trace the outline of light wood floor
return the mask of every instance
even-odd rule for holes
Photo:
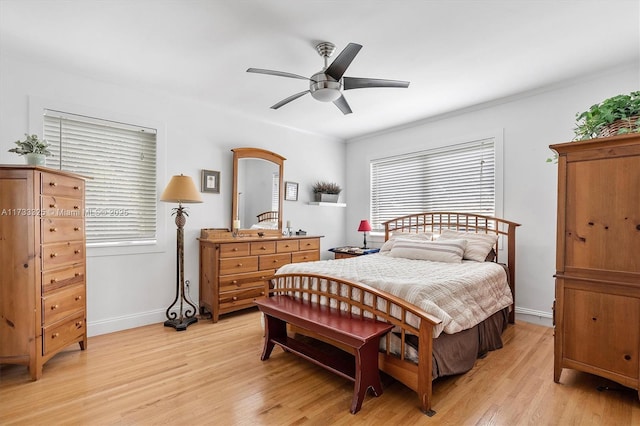
[[[261,362],[262,339],[259,312],[251,310],[224,317],[216,325],[203,320],[182,332],[156,325],[90,338],[87,351],[82,352],[74,345],[45,364],[42,380],[31,382],[24,366],[4,365],[0,366],[0,424],[131,425],[163,424],[268,425],[320,425],[347,424],[394,425],[640,425],[640,407],[637,392],[592,375],[564,370],[560,385],[553,382],[553,349],[551,329],[521,322],[505,331],[505,347],[476,362],[474,369],[466,374],[434,382],[434,406],[437,414],[430,418],[420,413],[416,395],[399,383],[386,379],[384,394],[377,398],[367,395],[361,411],[354,416],[348,412],[353,390],[352,383],[277,348],[268,361]],[[597,391],[597,386],[607,386],[613,390]]]

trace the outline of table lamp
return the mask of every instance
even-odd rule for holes
[[[177,228],[177,272],[176,295],[172,304],[167,308],[166,313],[167,320],[164,322],[164,326],[174,328],[178,331],[184,331],[191,324],[197,322],[196,316],[197,308],[194,303],[188,300],[185,294],[184,271],[184,233],[183,229],[186,222],[187,213],[182,205],[184,203],[201,203],[202,199],[191,177],[182,175],[173,176],[160,197],[160,201],[178,203],[178,207],[173,209],[172,215],[176,216],[175,221]],[[179,300],[179,314],[171,311]],[[184,302],[189,305],[183,313]]]
[[[361,220],[358,230],[359,232],[363,232],[364,238],[364,243],[362,248],[367,250],[367,245],[366,236],[367,232],[371,231],[371,226],[368,220]]]

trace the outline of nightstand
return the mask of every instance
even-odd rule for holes
[[[340,247],[329,249],[329,251],[333,252],[335,259],[349,258],[358,256],[371,254],[379,252],[380,248],[369,248],[365,249],[357,247],[347,246],[343,246],[345,247]]]

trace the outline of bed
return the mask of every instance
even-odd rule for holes
[[[267,211],[261,213],[257,215],[257,222],[251,226],[251,229],[278,229],[279,223],[279,219],[278,221],[279,216],[278,211]]]
[[[432,416],[432,382],[435,378],[465,372],[472,368],[477,358],[488,351],[502,347],[501,335],[508,322],[514,323],[515,277],[516,265],[515,246],[515,229],[520,224],[502,219],[479,215],[449,212],[429,212],[396,218],[385,223],[385,242],[380,253],[344,259],[289,264],[280,268],[272,281],[272,293],[290,294],[393,323],[395,329],[383,339],[379,356],[379,368],[418,393],[422,412]]]

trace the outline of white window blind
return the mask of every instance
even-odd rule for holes
[[[272,178],[272,191],[271,202],[272,208],[271,206],[272,211],[278,211],[279,209],[279,183],[280,179],[279,177],[279,173],[273,173]]]
[[[489,138],[430,150],[374,160],[371,163],[371,221],[374,230],[383,230],[382,223],[396,217],[429,211],[449,211],[481,214],[493,216],[495,212],[495,147],[494,138]]]
[[[156,191],[156,130],[132,125],[45,109],[44,126],[44,136],[51,145],[53,156],[48,158],[47,165],[89,177],[86,183],[86,197],[85,210],[87,243],[116,244],[154,241],[156,237],[157,196]]]

